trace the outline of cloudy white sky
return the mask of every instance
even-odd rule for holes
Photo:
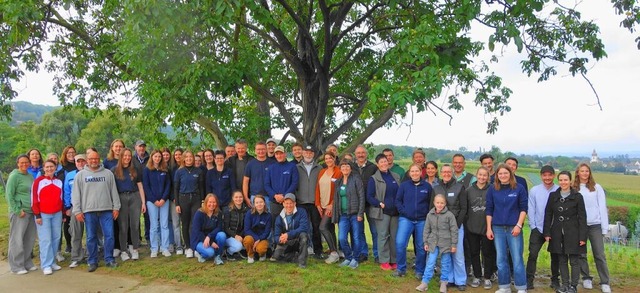
[[[465,110],[455,114],[451,127],[447,116],[421,112],[413,117],[414,125],[410,134],[407,126],[379,130],[367,141],[378,144],[383,143],[452,149],[463,147],[473,150],[484,148],[489,149],[494,144],[504,151],[508,150],[518,153],[572,154],[589,156],[594,148],[601,154],[640,154],[640,53],[634,41],[638,34],[632,34],[619,26],[621,16],[615,16],[609,1],[595,1],[591,0],[579,5],[585,19],[594,19],[601,29],[601,37],[604,41],[609,57],[597,63],[592,62],[588,76],[599,94],[603,110],[596,105],[596,98],[586,81],[579,77],[573,77],[564,70],[559,70],[559,74],[549,81],[537,83],[537,77],[527,78],[518,67],[520,58],[513,47],[508,47],[498,63],[492,65],[493,70],[504,79],[505,84],[513,90],[509,103],[513,110],[501,118],[498,132],[492,135],[486,134],[486,123],[491,120],[482,110],[473,106],[470,96],[464,99]],[[18,100],[50,105],[59,105],[56,97],[51,95],[52,76],[44,72],[27,74],[26,78],[14,88],[19,91]],[[483,35],[479,30],[473,34]]]

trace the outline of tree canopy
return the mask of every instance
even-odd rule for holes
[[[168,123],[184,132],[205,129],[220,149],[228,143],[228,138],[265,139],[272,129],[286,129],[285,136],[323,149],[329,143],[344,141],[346,151],[365,141],[378,128],[392,125],[413,111],[431,111],[449,116],[463,108],[460,97],[466,94],[474,95],[473,103],[494,118],[487,124],[487,131],[495,132],[499,124],[498,117],[509,111],[508,101],[511,91],[491,69],[491,64],[500,57],[497,53],[488,60],[476,60],[483,49],[500,51],[511,47],[522,53],[521,70],[543,81],[563,70],[583,77],[588,71],[588,62],[606,57],[598,26],[584,19],[573,1],[527,0],[485,0],[359,1],[331,0],[309,1],[277,0],[180,1],[162,0],[83,1],[75,0],[39,1],[8,0],[0,3],[0,105],[4,106],[2,114],[9,114],[5,103],[17,95],[10,83],[20,79],[26,72],[43,68],[56,73],[54,92],[62,103],[84,106],[110,105],[121,99],[134,100],[141,104],[137,110],[148,132]],[[640,19],[640,9],[635,0],[612,0],[613,12],[622,16],[621,25],[633,32]],[[477,39],[469,32],[473,25],[485,26],[492,31],[488,39]],[[444,106],[432,102],[441,96],[447,101]],[[48,49],[52,59],[43,57]]]

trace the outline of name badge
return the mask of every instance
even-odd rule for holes
[[[449,192],[451,193],[448,193],[448,197],[453,197],[455,194],[453,192]]]
[[[347,187],[343,185],[339,188],[342,190],[345,190],[346,188]]]

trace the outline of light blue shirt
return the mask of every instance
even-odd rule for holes
[[[528,205],[528,214],[527,214],[531,230],[536,229],[541,233],[543,233],[544,222],[546,205],[549,198],[550,193],[558,189],[560,187],[554,183],[548,190],[542,183],[531,188],[529,192]]]

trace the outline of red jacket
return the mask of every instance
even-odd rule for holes
[[[41,218],[41,213],[54,214],[63,210],[62,181],[58,179],[45,176],[40,176],[34,180],[32,190],[32,210],[36,218]]]

